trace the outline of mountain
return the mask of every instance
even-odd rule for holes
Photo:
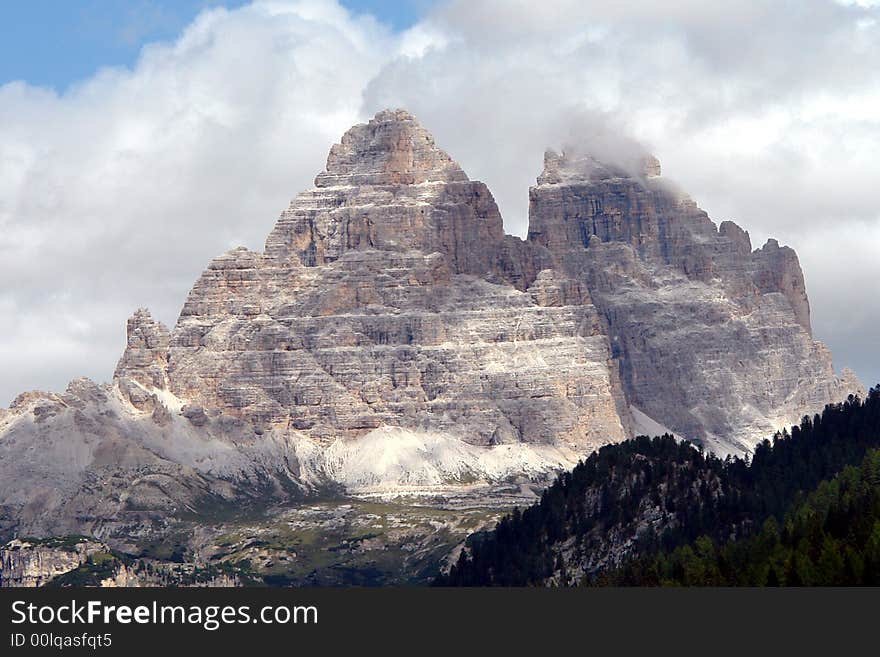
[[[854,551],[871,551],[875,516],[877,450],[880,446],[880,385],[870,391],[864,402],[855,396],[840,404],[827,406],[821,415],[805,416],[800,424],[758,445],[750,462],[733,456],[723,460],[667,435],[651,439],[645,436],[600,449],[545,490],[539,503],[504,517],[493,531],[474,534],[450,571],[437,579],[439,585],[488,586],[603,584],[764,584],[769,573],[765,541],[785,521],[787,556],[776,551],[774,569],[802,548],[817,560],[827,537],[843,547],[850,540]],[[800,583],[846,583],[848,579],[818,578],[809,563],[794,566],[802,576]],[[712,578],[699,582],[684,572],[705,572],[717,568]],[[809,549],[799,541],[806,535],[814,543]],[[804,503],[803,496],[818,487],[820,491]],[[843,470],[842,482],[828,483]],[[861,464],[863,475],[854,475],[853,468]]]
[[[604,163],[574,150],[546,154],[544,170],[531,190],[529,238],[506,236],[496,203],[484,183],[471,180],[409,112],[387,110],[350,129],[332,149],[313,189],[300,193],[280,216],[261,253],[239,248],[213,259],[191,290],[171,330],[140,309],[127,322],[127,344],[110,385],[77,379],[62,393],[24,392],[0,416],[0,537],[85,534],[137,553],[157,535],[170,535],[185,516],[193,527],[220,513],[297,507],[313,499],[420,500],[421,509],[452,507],[443,538],[453,544],[501,509],[530,500],[551,476],[598,448],[643,433],[674,433],[719,454],[749,453],[762,437],[862,387],[851,373],[835,374],[828,349],[811,338],[808,301],[796,254],[772,241],[753,251],[747,233],[729,221],[717,226],[691,200],[660,176],[660,162],[646,154],[631,162]],[[485,508],[481,522],[460,524],[461,508]],[[423,511],[414,511],[413,526],[430,527]]]
[[[849,393],[864,391],[850,371],[841,378],[834,376],[829,351],[811,338],[810,310],[796,253],[772,240],[753,252],[748,233],[729,220],[716,226],[694,202],[661,177],[659,162],[650,156],[629,168],[633,174],[601,165],[590,156],[547,153],[544,171],[530,192],[530,242],[546,246],[572,278],[586,283],[592,302],[606,324],[606,331],[628,405],[637,419],[647,415],[671,433],[698,442],[717,454],[745,454],[760,440]],[[659,432],[650,425],[639,429],[651,434]]]

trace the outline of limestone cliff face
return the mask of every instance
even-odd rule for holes
[[[861,389],[852,374],[835,375],[827,348],[813,340],[803,277],[794,251],[773,241],[754,251],[747,232],[730,221],[716,226],[696,204],[662,178],[657,158],[645,157],[624,166],[609,165],[587,155],[547,153],[543,172],[530,192],[530,227],[527,241],[505,235],[497,205],[486,186],[469,178],[410,114],[396,109],[350,129],[330,151],[325,168],[280,216],[261,253],[239,248],[213,259],[188,295],[176,325],[170,330],[139,309],[127,323],[127,343],[111,385],[75,380],[65,393],[24,393],[0,417],[0,535],[84,532],[128,541],[207,500],[282,499],[332,483],[355,493],[423,492],[547,476],[601,445],[638,433],[673,431],[722,453],[743,453],[773,431]]]
[[[654,157],[641,175],[607,167],[591,158],[572,158],[549,151],[545,156],[545,169],[530,192],[530,215],[529,240],[545,246],[558,257],[564,258],[589,246],[592,238],[601,243],[627,244],[639,261],[651,268],[668,268],[693,280],[721,286],[731,297],[746,305],[762,294],[780,293],[785,296],[798,323],[810,333],[809,307],[802,273],[795,252],[773,240],[753,254],[748,233],[731,221],[723,222],[719,229],[693,201],[660,176],[660,164]]]
[[[381,112],[367,124],[355,126],[333,147],[315,188],[299,195],[279,219],[261,254],[239,249],[216,259],[193,289],[170,342],[168,377],[174,394],[269,428],[294,429],[320,442],[354,438],[387,426],[452,433],[475,445],[518,443],[568,444],[578,450],[636,432],[642,414],[685,437],[703,441],[719,452],[746,452],[758,439],[860,386],[851,376],[836,377],[826,348],[811,339],[808,301],[796,254],[772,240],[753,252],[748,234],[731,221],[716,226],[694,202],[662,178],[659,160],[648,155],[626,167],[605,164],[588,155],[546,153],[544,170],[532,191],[528,242],[505,236],[497,206],[484,184],[470,180],[409,113],[399,110]]]
[[[167,363],[170,332],[162,323],[154,320],[147,309],[141,308],[127,321],[127,345],[114,373],[114,379],[123,395],[136,409],[155,412],[160,416],[165,412],[154,391],[161,391],[167,389]]]
[[[104,543],[83,537],[67,536],[42,540],[28,539],[14,539],[5,544],[0,544],[0,588],[37,587],[52,585],[71,586],[71,580],[60,582],[55,578],[69,574],[79,575],[73,579],[77,586],[123,587],[141,587],[148,586],[233,587],[242,585],[240,578],[233,574],[206,572],[199,573],[198,569],[206,564],[182,564],[150,560],[149,568],[142,562],[127,564],[111,553],[110,547]]]
[[[75,569],[85,562],[90,555],[107,550],[106,545],[83,538],[74,540],[51,540],[44,542],[14,540],[0,547],[0,588],[21,587],[36,587],[43,586],[57,576]]]
[[[444,152],[435,146],[433,138],[408,112],[397,110],[380,112],[368,123],[355,126],[331,149],[325,170],[316,177],[314,189],[301,193],[283,214],[267,239],[265,253],[268,258],[282,266],[298,263],[308,267],[329,264],[351,251],[377,250],[402,252],[441,253],[451,273],[511,279],[524,287],[520,262],[512,260],[507,253],[501,216],[492,195],[483,183],[470,180],[457,164]]]
[[[170,332],[162,323],[154,320],[147,309],[140,309],[127,321],[127,345],[114,374],[114,379],[131,378],[146,387],[161,389],[166,387],[165,371],[167,366],[167,352],[170,341]]]
[[[353,127],[331,151],[325,171],[316,177],[316,188],[300,194],[282,215],[268,239],[264,255],[238,249],[215,260],[192,290],[171,339],[168,375],[174,394],[252,421],[261,427],[298,430],[319,441],[353,439],[382,426],[441,432],[475,445],[531,443],[561,445],[578,450],[623,438],[622,399],[603,328],[584,286],[546,270],[539,278],[536,263],[550,258],[543,250],[505,237],[498,208],[485,185],[470,180],[408,112],[381,112],[370,123]]]
[[[835,375],[827,348],[812,340],[808,305],[802,273],[795,252],[773,240],[753,252],[748,233],[729,220],[717,227],[691,199],[660,178],[660,165],[654,158],[643,172],[630,173],[603,165],[588,157],[570,157],[550,152],[545,159],[545,170],[531,190],[529,240],[548,247],[570,276],[584,281],[608,327],[609,342],[619,365],[626,398],[630,404],[679,435],[704,442],[719,453],[747,451],[758,440],[830,401],[861,389],[853,374]]]

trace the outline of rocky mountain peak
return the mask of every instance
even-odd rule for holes
[[[164,342],[167,347],[168,329],[161,322],[154,320],[148,308],[138,308],[127,321],[127,343],[130,348],[154,349],[160,346]]]
[[[171,337],[169,329],[162,323],[154,319],[148,309],[140,308],[127,320],[127,345],[114,373],[114,380],[120,383],[121,390],[127,386],[124,382],[136,382],[140,387],[164,389],[167,385],[166,374],[168,353]]]
[[[310,267],[330,264],[351,253],[364,251],[442,253],[455,273],[483,274],[495,270],[503,257],[504,234],[502,220],[493,196],[482,182],[470,180],[458,164],[436,145],[433,137],[405,110],[386,110],[378,113],[370,122],[352,127],[330,151],[325,171],[316,177],[316,188],[299,194],[280,218],[266,242],[266,256],[280,265],[300,264]]]
[[[543,171],[537,178],[538,185],[574,184],[609,180],[619,178],[639,178],[643,179],[659,177],[661,173],[660,162],[654,155],[646,154],[621,158],[614,162],[606,161],[590,153],[577,148],[563,150],[561,153],[551,149],[545,150]]]
[[[318,188],[338,186],[418,184],[428,182],[468,181],[467,176],[457,163],[446,153],[437,147],[431,134],[406,110],[382,110],[367,123],[355,125],[344,134],[340,142],[332,147],[328,157],[325,171],[316,177],[315,183]]]

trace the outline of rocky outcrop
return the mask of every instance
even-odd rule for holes
[[[127,321],[127,345],[114,374],[114,379],[131,378],[146,387],[161,389],[166,387],[165,371],[167,366],[167,353],[170,341],[170,332],[162,323],[154,320],[148,309],[141,308]]]
[[[121,558],[105,543],[79,536],[66,536],[43,539],[14,539],[0,546],[0,588],[19,587],[66,586],[127,587],[234,587],[243,585],[241,579],[231,566],[220,568],[202,562],[185,564],[159,561],[152,559],[135,561]]]
[[[148,309],[141,308],[127,321],[127,345],[114,373],[114,381],[125,398],[137,409],[157,413],[157,417],[163,417],[162,406],[154,392],[167,389],[167,363],[170,332],[162,323],[154,320]]]
[[[110,386],[79,379],[64,393],[25,393],[0,418],[0,534],[88,532],[129,543],[163,526],[168,517],[248,500],[280,501],[339,484],[355,494],[436,493],[453,489],[484,496],[501,482],[541,480],[600,446],[640,432],[669,432],[701,442],[719,453],[747,452],[759,438],[861,388],[854,377],[835,375],[827,349],[812,339],[804,282],[795,253],[772,240],[753,252],[748,234],[731,221],[716,226],[696,204],[662,178],[659,161],[646,155],[614,165],[585,154],[546,153],[544,171],[531,191],[528,240],[505,235],[497,206],[486,185],[470,179],[410,114],[396,109],[354,127],[333,147],[314,187],[298,195],[277,221],[261,253],[238,248],[212,260],[189,294],[176,324],[170,331],[141,308],[128,321],[126,347]]]
[[[72,537],[46,540],[13,540],[0,547],[0,587],[36,587],[43,586],[58,576],[78,568],[82,564],[92,555],[99,552],[106,552],[108,548],[100,542],[90,540],[83,537]]]

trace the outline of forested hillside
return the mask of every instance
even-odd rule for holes
[[[832,478],[849,465],[860,465],[869,449],[880,447],[880,387],[872,389],[864,401],[852,396],[841,404],[830,405],[820,414],[758,445],[750,462],[735,458],[722,460],[669,436],[652,438],[642,437],[600,449],[570,472],[562,474],[535,505],[505,517],[492,532],[472,536],[457,563],[436,582],[441,585],[502,586],[595,583],[622,583],[630,575],[640,583],[649,583],[645,576],[632,574],[650,567],[651,559],[701,539],[700,545],[721,545],[755,536],[769,518],[783,523],[786,512],[799,503],[824,480]]]
[[[838,477],[822,482],[804,502],[795,505],[781,523],[773,516],[764,521],[762,530],[754,536],[720,545],[708,536],[702,536],[693,543],[677,547],[672,551],[632,560],[617,570],[589,583],[617,585],[754,586],[780,586],[823,585],[827,586],[880,585],[880,450],[870,450],[859,467],[847,466]]]

